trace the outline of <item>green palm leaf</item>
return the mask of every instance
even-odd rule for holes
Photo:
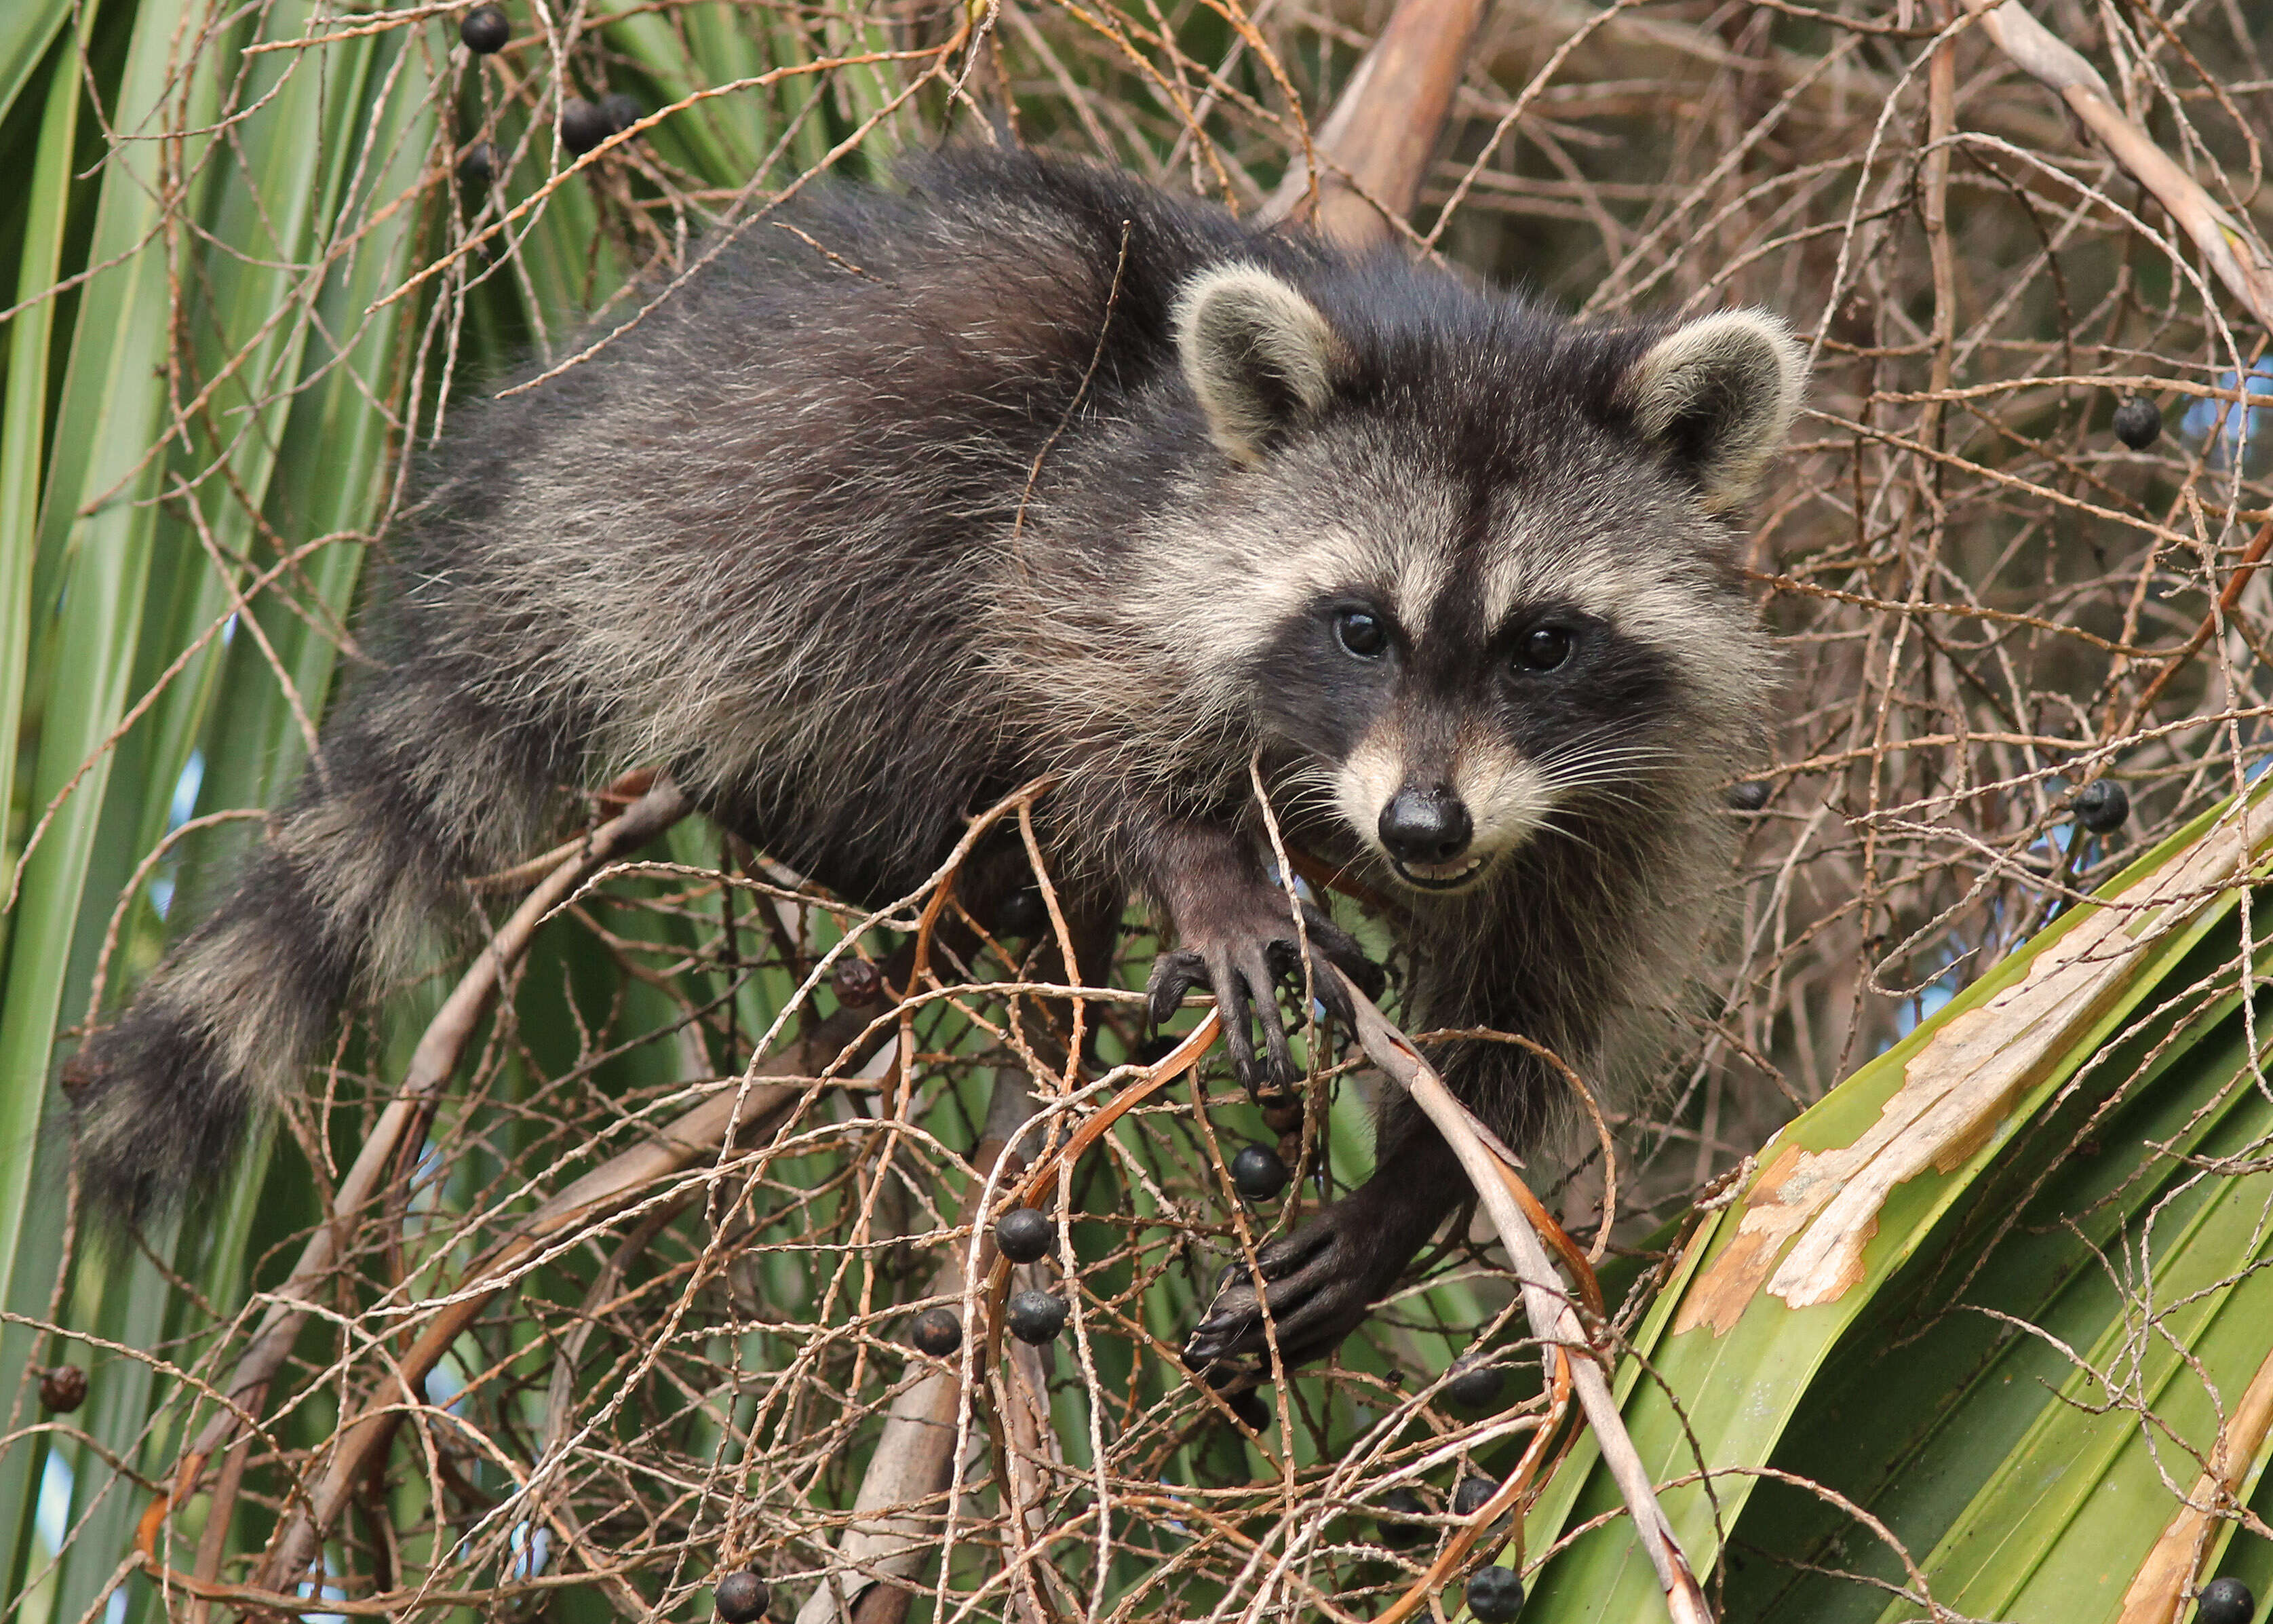
[[[2254,1078],[2251,1042],[2266,1000],[2234,985],[2242,947],[2249,887],[2269,847],[2260,796],[2246,838],[2232,810],[2206,817],[2126,871],[2093,906],[2074,910],[1763,1147],[1743,1198],[1699,1226],[1619,1372],[1627,1421],[1666,1493],[1667,1509],[1699,1574],[1717,1569],[1732,1618],[1901,1620],[1927,1617],[1915,1583],[1963,1616],[2020,1620],[2118,1620],[2134,1575],[2220,1440],[2219,1427],[2273,1352],[2273,1243],[2262,1219],[2273,1184],[2246,1160],[2273,1130],[2273,1104]],[[1656,1583],[1621,1523],[1612,1521],[1557,1551],[1536,1578],[1533,1620],[1646,1617]],[[1542,1500],[1527,1530],[1535,1549],[1619,1503],[1581,1453]],[[1901,1553],[1854,1514],[1877,1518]]]

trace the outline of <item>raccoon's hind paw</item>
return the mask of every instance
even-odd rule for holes
[[[1148,986],[1148,1011],[1154,1027],[1166,1024],[1189,990],[1204,987],[1216,996],[1233,1069],[1242,1086],[1255,1097],[1286,1093],[1300,1080],[1275,995],[1281,980],[1300,981],[1297,942],[1282,898],[1274,892],[1265,903],[1246,910],[1230,910],[1204,922],[1178,921],[1186,944],[1158,959]],[[1381,974],[1355,940],[1313,905],[1303,903],[1303,923],[1311,957],[1309,987],[1332,1019],[1354,1031],[1354,1011],[1334,969],[1339,966],[1371,996],[1381,986]],[[1251,1029],[1260,1021],[1264,1051],[1257,1055]]]
[[[1388,1282],[1376,1280],[1379,1250],[1362,1231],[1367,1225],[1348,1201],[1324,1207],[1310,1222],[1257,1251],[1262,1288],[1242,1262],[1226,1267],[1206,1313],[1189,1335],[1181,1355],[1186,1365],[1196,1368],[1248,1355],[1266,1356],[1274,1339],[1282,1364],[1290,1366],[1324,1357],[1367,1318],[1372,1302]]]

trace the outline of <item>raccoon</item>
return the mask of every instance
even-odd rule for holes
[[[1756,736],[1769,657],[1738,583],[1737,521],[1797,409],[1804,354],[1774,319],[1737,312],[1674,325],[1578,326],[1391,253],[1358,257],[1095,167],[979,149],[918,160],[890,186],[825,189],[745,229],[640,321],[541,387],[473,408],[440,453],[364,643],[376,658],[323,729],[319,756],[227,900],[178,947],[73,1063],[80,1166],[94,1197],[131,1224],[214,1184],[253,1112],[291,1092],[344,1002],[415,965],[431,920],[465,914],[464,879],[513,861],[559,822],[571,790],[658,763],[715,823],[846,898],[877,904],[917,890],[983,808],[1045,773],[1056,778],[1037,821],[1084,966],[1105,963],[1132,893],[1174,934],[1151,981],[1156,1020],[1196,987],[1214,992],[1235,1072],[1251,1090],[1284,1088],[1296,1072],[1278,995],[1306,940],[1310,982],[1344,1016],[1328,966],[1373,974],[1357,943],[1274,872],[1254,784],[1267,786],[1284,840],[1385,897],[1411,972],[1406,1009],[1423,1027],[1521,1032],[1595,1075],[1643,1050],[1698,954],[1729,850],[1717,795]],[[1275,1337],[1290,1362],[1321,1357],[1358,1323],[1467,1189],[1444,1144],[1404,1101],[1382,1113],[1375,1176],[1262,1255]],[[1511,1145],[1534,1143],[1564,1086],[1516,1046],[1445,1037],[1434,1049],[1452,1086]],[[1220,1299],[1187,1349],[1201,1363],[1264,1345],[1253,1286]],[[1009,842],[973,855],[959,895],[982,920],[1032,881]]]

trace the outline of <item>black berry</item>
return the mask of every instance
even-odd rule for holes
[[[1047,907],[1038,888],[1028,887],[1012,893],[1003,900],[995,911],[994,928],[999,934],[1023,939],[1031,939],[1048,931],[1050,923]]]
[[[458,161],[456,170],[461,185],[468,191],[486,191],[497,172],[498,153],[493,145],[486,141],[477,141],[468,147]]]
[[[1479,1570],[1468,1579],[1466,1594],[1467,1606],[1479,1624],[1506,1624],[1519,1616],[1525,1598],[1524,1587],[1513,1569],[1489,1566]]]
[[[1250,1098],[1268,1122],[1275,1117],[1282,1118],[1289,1109],[1299,1110],[1302,1106],[1302,1096],[1298,1094],[1272,1090],[1267,1081],[1263,1091],[1251,1092]]]
[[[41,1404],[50,1412],[69,1413],[79,1408],[87,1395],[88,1382],[86,1371],[80,1366],[66,1364],[46,1369],[39,1373],[39,1389]]]
[[[561,145],[569,154],[580,155],[591,151],[615,132],[607,114],[593,103],[579,98],[571,98],[564,103],[559,115],[559,132]]]
[[[1383,1497],[1376,1519],[1377,1537],[1382,1543],[1395,1550],[1414,1545],[1429,1535],[1428,1525],[1417,1520],[1426,1515],[1426,1507],[1417,1493],[1407,1488],[1398,1488]]]
[[[2113,416],[2112,427],[2116,437],[2126,446],[2135,450],[2143,450],[2156,442],[2162,431],[2162,412],[2154,402],[2143,396],[2133,395],[2120,402]]]
[[[2255,1600],[2248,1587],[2238,1578],[2228,1576],[2214,1580],[2198,1593],[2196,1618],[2197,1624],[2249,1624],[2255,1613]]]
[[[838,960],[831,969],[831,988],[840,1004],[853,1008],[864,1007],[878,1001],[884,992],[884,979],[878,967],[867,960],[849,957]]]
[[[1268,1128],[1283,1138],[1291,1133],[1299,1135],[1305,1116],[1304,1102],[1300,1095],[1276,1096],[1259,1102],[1259,1112]]]
[[[1166,1034],[1155,1034],[1139,1039],[1129,1049],[1130,1064],[1149,1067],[1156,1065],[1166,1059],[1180,1043],[1181,1036]]]
[[[1055,1239],[1055,1227],[1046,1214],[1036,1208],[1021,1207],[1005,1214],[995,1226],[994,1236],[997,1247],[1004,1257],[1017,1264],[1032,1263],[1050,1252]]]
[[[911,1327],[911,1340],[919,1351],[942,1358],[955,1352],[961,1344],[962,1328],[957,1316],[946,1307],[935,1307],[926,1311],[917,1317]]]
[[[1258,1143],[1247,1145],[1235,1154],[1229,1168],[1233,1183],[1241,1194],[1250,1200],[1261,1201],[1270,1199],[1286,1187],[1289,1176],[1287,1164],[1275,1150]]]
[[[1765,781],[1747,780],[1732,785],[1726,793],[1727,803],[1734,810],[1744,813],[1758,812],[1765,807],[1770,793],[1770,787]]]
[[[745,1569],[729,1575],[718,1583],[714,1595],[717,1614],[729,1624],[753,1624],[765,1614],[770,1604],[769,1586],[756,1573]]]
[[[1010,1297],[1006,1306],[1005,1322],[1009,1329],[1022,1341],[1037,1345],[1048,1342],[1059,1335],[1067,1321],[1069,1308],[1064,1297],[1038,1290],[1021,1291]]]
[[[1251,1430],[1259,1433],[1268,1429],[1274,1416],[1272,1408],[1256,1388],[1246,1388],[1226,1396],[1226,1402],[1236,1417]]]
[[[1454,1405],[1474,1413],[1497,1409],[1505,1381],[1504,1371],[1496,1365],[1465,1357],[1456,1363],[1455,1370],[1443,1390],[1446,1398]]]
[[[1452,1504],[1454,1515],[1464,1517],[1472,1516],[1488,1504],[1498,1491],[1500,1485],[1494,1480],[1480,1475],[1471,1475],[1459,1480],[1455,1489]]]
[[[637,99],[626,93],[614,93],[604,99],[599,105],[602,111],[608,118],[612,131],[619,132],[628,129],[642,117],[644,110]]]
[[[508,42],[511,31],[509,20],[502,7],[495,4],[482,4],[469,11],[461,18],[459,27],[461,39],[472,52],[483,55],[494,54]]]
[[[2076,794],[2073,804],[2076,819],[2086,830],[2097,834],[2106,835],[2120,828],[2127,820],[2131,810],[2127,794],[2120,785],[2103,778],[2083,786]]]

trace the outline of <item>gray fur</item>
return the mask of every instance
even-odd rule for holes
[[[1706,936],[1729,842],[1717,794],[1754,737],[1770,660],[1737,582],[1729,509],[1762,468],[1798,398],[1795,351],[1762,317],[1716,318],[1680,329],[1578,327],[1391,257],[1349,261],[1312,237],[1267,233],[1101,170],[971,152],[914,165],[903,192],[836,190],[797,205],[792,232],[757,229],[594,361],[460,418],[371,640],[385,663],[326,729],[326,778],[307,782],[234,900],[189,939],[77,1064],[85,1162],[98,1194],[131,1218],[218,1179],[244,1114],[292,1090],[340,1001],[407,960],[464,876],[510,860],[562,815],[559,791],[660,761],[718,823],[848,897],[874,902],[913,890],[984,805],[1045,771],[1061,777],[1040,813],[1051,866],[1097,936],[1136,891],[1180,939],[1155,981],[1162,1006],[1196,981],[1217,988],[1239,1073],[1255,1087],[1284,1080],[1285,1031],[1265,1015],[1294,932],[1248,786],[1259,757],[1289,838],[1403,902],[1397,929],[1415,968],[1407,1008],[1419,1026],[1520,1030],[1599,1079],[1648,1049]],[[1430,1232],[1463,1186],[1436,1137],[1400,1105],[1384,1118],[1380,1173],[1273,1252],[1275,1314],[1288,1357],[1329,1350]],[[1564,1086],[1511,1046],[1458,1041],[1439,1056],[1456,1087],[1512,1143],[1534,1141]],[[1453,884],[1392,861],[1374,825],[1401,786],[1473,802],[1477,861]],[[1029,882],[1015,844],[979,853],[962,892],[980,915]],[[1395,628],[1394,658],[1357,661],[1332,640],[1359,601]],[[1194,1347],[1207,1358],[1255,1346],[1252,1300],[1211,1315]],[[1557,676],[1509,663],[1550,620],[1577,650]],[[1317,915],[1313,947],[1356,970],[1353,943]]]

